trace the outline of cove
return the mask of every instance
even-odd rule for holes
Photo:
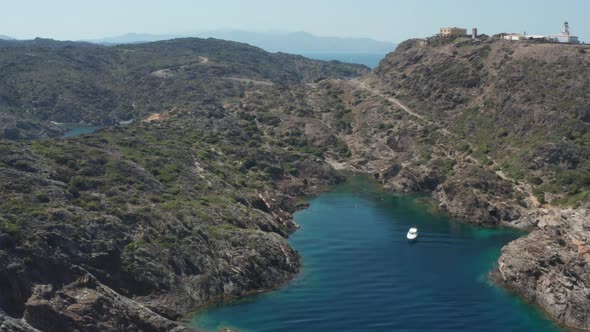
[[[206,331],[216,331],[222,327],[236,329],[242,332],[271,331],[565,331],[553,323],[534,307],[490,283],[487,276],[500,254],[502,246],[522,235],[519,231],[508,229],[486,229],[453,221],[424,203],[425,195],[395,195],[382,192],[377,184],[366,177],[358,175],[333,190],[310,200],[310,207],[295,214],[295,218],[302,228],[290,237],[290,243],[303,257],[303,268],[299,276],[289,284],[275,291],[249,297],[232,303],[215,305],[197,313],[190,321],[190,325]],[[419,241],[413,245],[407,242],[405,235],[409,227],[419,227]]]
[[[66,124],[68,125],[63,125],[66,131],[62,137],[64,138],[68,138],[80,136],[80,135],[93,133],[105,127],[103,126],[92,126],[74,125]]]

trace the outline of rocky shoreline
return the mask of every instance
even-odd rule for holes
[[[549,317],[560,325],[581,330],[590,330],[590,211],[585,208],[571,209],[545,208],[537,207],[525,208],[508,200],[482,200],[483,195],[470,192],[477,186],[461,173],[461,182],[441,184],[432,193],[432,198],[441,208],[460,221],[477,224],[482,227],[495,227],[500,225],[525,230],[529,233],[508,244],[503,248],[496,267],[490,271],[489,276],[491,281],[538,307]],[[383,184],[395,182],[397,191],[410,192],[421,184],[415,182],[416,177],[400,179],[403,173],[399,173],[393,178],[378,176]],[[458,185],[462,188],[449,189]],[[486,178],[478,177],[480,181]],[[405,187],[398,185],[404,183]]]
[[[73,152],[68,148],[80,145],[85,148],[75,147],[76,154],[92,150],[96,161],[87,165],[84,157],[69,155],[69,159],[85,163],[84,168],[73,164],[68,166],[92,176],[79,183],[101,183],[111,163],[117,163],[121,174],[135,174],[134,181],[122,176],[125,190],[119,193],[112,191],[106,196],[102,187],[82,187],[76,191],[56,175],[65,170],[55,165],[49,155],[44,155],[44,144],[1,143],[0,170],[3,200],[8,206],[0,217],[0,223],[5,232],[0,232],[0,325],[15,331],[125,330],[130,331],[182,331],[191,329],[176,321],[189,312],[212,301],[239,298],[255,292],[266,291],[288,282],[300,271],[301,258],[288,244],[286,237],[298,228],[291,214],[303,206],[295,198],[317,194],[327,186],[342,181],[342,177],[328,167],[314,160],[300,160],[300,177],[286,177],[276,182],[265,182],[262,188],[235,190],[211,170],[219,164],[197,163],[190,157],[182,166],[189,178],[180,177],[173,188],[177,196],[169,196],[146,164],[124,158],[114,145],[106,145],[103,137],[115,138],[119,129],[113,128],[89,137],[50,143],[54,149],[67,148],[54,156],[59,159]],[[147,199],[152,208],[121,211],[121,201],[134,196],[136,200]],[[102,197],[103,210],[78,208],[82,197]],[[175,198],[179,195],[195,195],[189,202],[162,201],[162,197]],[[36,183],[37,191],[32,196],[25,189]],[[18,223],[32,232],[24,232],[14,226]],[[175,203],[173,213],[167,206]],[[125,132],[121,138],[126,139],[129,133]],[[33,209],[36,205],[46,210]],[[154,202],[161,204],[153,209]],[[161,150],[155,145],[153,151]]]
[[[454,217],[473,222],[472,216],[480,213],[480,225],[489,226],[503,224],[507,226],[532,229],[530,234],[507,245],[503,250],[497,273],[491,273],[494,281],[541,307],[555,320],[565,325],[578,328],[588,328],[587,311],[585,304],[587,300],[588,270],[586,255],[590,261],[590,249],[586,249],[585,245],[590,237],[590,223],[588,214],[579,209],[562,211],[537,209],[524,209],[515,205],[506,210],[520,212],[516,214],[497,215],[496,210],[502,211],[502,201],[471,201],[463,199],[466,191],[483,186],[469,181],[486,182],[487,188],[494,179],[501,183],[491,187],[496,191],[502,191],[502,180],[491,175],[487,178],[467,163],[465,170],[456,172],[459,182],[448,181],[437,186],[432,193],[434,200]],[[79,327],[115,330],[124,325],[128,330],[181,331],[189,329],[168,318],[177,319],[195,308],[195,302],[186,297],[186,290],[181,288],[167,290],[166,294],[128,298],[102,283],[90,272],[77,266],[64,266],[59,289],[45,283],[36,283],[24,305],[26,309],[21,320],[2,315],[3,324],[16,331],[28,331],[40,326],[47,330],[70,330]],[[260,262],[260,267],[275,266],[282,260],[288,264],[280,269],[288,273],[275,274],[262,278],[267,273],[257,269],[251,270],[250,278],[267,279],[254,289],[236,279],[223,286],[222,296],[241,297],[256,292],[267,291],[287,282],[298,273],[300,264],[299,257],[278,234],[270,233],[273,244],[278,250],[266,250],[260,257],[269,257],[269,252],[275,252],[278,256],[270,262]],[[258,208],[294,232],[297,228],[291,217],[293,212],[301,207],[293,204],[295,197],[318,195],[322,190],[322,185],[308,183],[305,190],[303,182],[295,181],[283,183],[283,187],[259,195]],[[404,172],[393,172],[385,170],[376,177],[387,187],[388,183],[397,182],[396,190],[409,192],[414,188],[423,186],[423,178]],[[30,276],[31,267],[24,263],[19,263],[4,271],[4,275],[15,272]],[[8,252],[16,249],[14,242],[6,233],[0,236],[0,248]],[[358,165],[340,163],[338,168],[375,174],[374,170]],[[200,299],[208,299],[196,306],[202,306],[211,301],[219,301],[221,297],[197,295]],[[46,262],[47,266],[33,273],[47,273],[47,268],[56,269],[56,262]],[[204,282],[187,280],[182,282],[193,287]],[[251,265],[251,256],[235,267]],[[205,289],[198,285],[199,289],[190,290],[194,294],[204,294]],[[567,221],[568,228],[572,233],[562,232],[563,221]],[[101,307],[110,309],[104,312],[96,309],[99,302]],[[334,181],[341,181],[343,177],[333,177]],[[58,278],[50,277],[54,284]],[[519,219],[509,218],[517,215]],[[248,246],[240,243],[239,247]]]
[[[487,38],[480,40],[432,40],[428,46],[412,40],[403,43],[371,73],[361,66],[313,61],[222,41],[190,39],[101,49],[66,48],[67,58],[48,49],[33,49],[45,56],[59,56],[63,63],[52,68],[50,78],[64,76],[59,70],[81,70],[69,67],[70,56],[84,61],[83,69],[93,68],[95,55],[107,60],[96,72],[82,71],[71,85],[83,87],[94,78],[99,86],[132,86],[111,91],[110,107],[104,107],[103,98],[93,98],[92,114],[78,112],[87,95],[75,95],[65,109],[49,103],[38,110],[41,116],[58,120],[74,116],[78,122],[88,117],[138,120],[126,128],[109,128],[95,135],[68,140],[0,141],[0,324],[10,330],[131,330],[162,331],[187,328],[175,321],[193,309],[217,299],[234,298],[273,288],[291,279],[300,270],[300,258],[285,239],[298,228],[292,219],[299,197],[314,195],[343,178],[335,169],[351,169],[372,175],[388,190],[403,192],[430,192],[439,206],[457,219],[488,227],[502,225],[530,230],[530,234],[505,246],[493,279],[528,300],[537,304],[559,323],[589,330],[590,242],[588,215],[590,136],[587,111],[578,105],[588,105],[588,54],[579,46],[513,43]],[[0,137],[19,139],[57,136],[59,131],[11,116],[0,116]],[[111,75],[117,54],[132,54],[121,77]],[[35,105],[37,97],[27,92],[15,105]],[[15,62],[29,48],[9,51]],[[185,59],[187,51],[211,59],[204,64],[198,56]],[[562,205],[577,209],[543,208]],[[20,77],[18,69],[6,77]],[[93,91],[92,96],[102,96],[104,91]],[[577,103],[561,103],[565,97]],[[129,100],[138,99],[129,110]],[[559,73],[551,70],[559,62]]]
[[[396,149],[391,153],[382,153],[368,156],[365,146],[381,147],[387,144],[377,135],[363,145],[355,146],[356,139],[350,139],[352,155],[348,162],[334,164],[338,168],[364,172],[375,177],[387,190],[395,192],[428,192],[440,208],[462,222],[473,223],[483,227],[507,226],[528,231],[527,235],[507,245],[503,250],[499,262],[500,270],[490,272],[491,279],[500,286],[511,290],[516,294],[540,307],[553,320],[563,325],[580,329],[589,330],[590,294],[589,288],[590,263],[590,239],[588,219],[588,211],[583,207],[575,209],[545,208],[529,193],[527,186],[503,176],[489,167],[485,167],[458,151],[447,151],[433,150],[434,154],[452,160],[445,175],[440,163],[416,161],[416,154],[407,154],[407,151],[416,151],[418,143],[412,140],[396,142]],[[384,112],[377,107],[369,108],[363,103],[359,107],[366,118],[372,119],[374,112]],[[375,124],[365,124],[375,126],[383,119],[374,117]]]
[[[388,190],[406,192],[430,192],[440,207],[459,220],[487,227],[503,225],[528,230],[529,234],[503,248],[495,281],[546,311],[551,318],[563,325],[588,330],[590,306],[588,277],[590,273],[587,249],[590,245],[587,208],[590,197],[587,162],[590,152],[580,138],[589,131],[588,123],[577,110],[588,103],[588,47],[506,42],[490,36],[478,40],[433,38],[424,43],[419,40],[409,40],[399,45],[395,52],[389,54],[370,75],[344,83],[334,82],[346,103],[352,107],[352,130],[345,139],[351,149],[350,168],[362,170],[375,176]],[[547,82],[553,91],[567,91],[576,96],[576,103],[564,104],[565,94],[547,95]],[[575,79],[563,79],[554,72],[543,70],[559,64],[564,73]],[[566,135],[573,127],[578,134]]]
[[[523,298],[537,305],[555,321],[567,327],[586,330],[590,329],[590,249],[588,245],[590,238],[590,211],[583,209],[574,210],[540,210],[536,227],[528,235],[510,243],[504,247],[498,262],[498,269],[491,273],[492,279],[500,285],[514,292]]]

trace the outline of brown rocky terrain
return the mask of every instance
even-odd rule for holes
[[[353,167],[374,173],[389,189],[407,191],[433,190],[433,198],[451,214],[464,220],[484,225],[505,225],[529,229],[531,234],[505,246],[493,279],[540,307],[561,324],[581,329],[590,329],[590,299],[588,292],[590,268],[587,249],[590,243],[587,232],[588,224],[589,146],[585,139],[590,134],[586,113],[590,110],[589,87],[590,70],[587,46],[508,42],[486,37],[475,41],[467,39],[430,39],[426,45],[416,39],[401,44],[395,52],[387,56],[373,73],[363,79],[349,82],[356,86],[352,93],[362,96],[353,110],[363,114],[358,126],[352,125],[354,137],[357,128],[386,128],[387,136],[377,132],[362,136],[363,144],[351,147]],[[393,112],[394,116],[384,116],[384,112]]]
[[[543,210],[539,211],[537,228],[528,235],[509,244],[504,248],[498,265],[498,269],[492,273],[493,279],[527,300],[537,304],[553,318],[564,325],[579,329],[587,329],[590,325],[590,315],[588,303],[590,299],[590,249],[587,245],[590,241],[590,216],[587,210]]]
[[[0,288],[0,316],[6,326],[55,330],[115,330],[122,326],[140,330],[184,329],[174,321],[187,312],[206,303],[276,287],[297,274],[301,260],[284,239],[297,228],[290,215],[298,208],[297,197],[316,194],[324,187],[342,180],[336,169],[351,169],[372,174],[390,191],[430,192],[442,208],[458,219],[489,227],[500,225],[529,229],[531,233],[504,248],[494,279],[544,309],[553,319],[570,326],[589,330],[588,269],[587,207],[590,190],[588,123],[590,70],[586,46],[506,42],[487,37],[474,41],[467,39],[431,39],[426,46],[411,39],[385,58],[372,74],[354,66],[318,63],[282,55],[268,55],[246,47],[244,56],[234,63],[224,44],[193,44],[188,40],[131,46],[106,50],[134,60],[127,65],[139,99],[131,116],[141,119],[128,127],[106,129],[97,134],[74,139],[19,142],[4,140],[0,145]],[[43,112],[58,117],[63,115],[52,103]],[[72,92],[87,92],[81,79]],[[68,105],[69,114],[77,114],[79,108]],[[109,118],[122,116],[118,109]]]
[[[340,176],[312,156],[287,152],[258,145],[239,148],[239,143],[251,136],[247,126],[242,129],[231,122],[242,120],[232,117],[215,126],[220,133],[201,132],[197,126],[210,126],[203,117],[187,133],[186,120],[171,117],[165,129],[160,123],[133,129],[110,129],[86,138],[28,143],[1,142],[0,171],[2,202],[0,220],[0,307],[9,320],[21,318],[32,327],[47,331],[82,330],[142,330],[165,331],[181,326],[173,321],[195,308],[215,300],[229,299],[276,287],[292,278],[299,271],[300,259],[284,238],[297,227],[290,215],[297,209],[292,197],[314,194],[322,187],[341,180]],[[289,166],[282,160],[292,160]]]
[[[0,317],[2,329],[55,331],[106,330],[156,331],[187,330],[177,319],[200,306],[274,288],[288,281],[300,270],[300,256],[287,244],[286,237],[297,228],[290,215],[301,205],[295,198],[316,194],[324,187],[344,179],[320,159],[331,145],[320,148],[306,141],[286,140],[272,132],[281,120],[266,109],[247,111],[242,99],[324,76],[357,75],[367,71],[363,66],[321,62],[283,54],[271,55],[253,47],[217,41],[184,40],[132,47],[136,56],[143,58],[135,72],[140,76],[184,59],[192,52],[200,67],[176,69],[173,77],[148,76],[139,81],[145,97],[158,99],[158,104],[148,101],[146,109],[159,111],[127,127],[108,128],[95,135],[71,139],[50,139],[30,141],[0,140]],[[51,104],[37,110],[60,117],[71,111],[81,111],[76,106],[86,99],[75,95],[93,93],[87,86],[107,76],[98,65],[90,68],[90,57],[115,50],[83,46],[70,48],[15,48],[0,50],[15,58],[21,52],[34,51],[67,62],[47,71],[77,73],[67,92],[71,104],[64,109]],[[47,97],[26,91],[11,100],[19,103],[31,96],[45,102]],[[5,68],[15,77],[45,73],[31,68],[25,73],[14,68]],[[37,87],[44,93],[52,93],[53,80],[43,78]],[[205,92],[193,94],[192,87],[212,83]],[[164,95],[160,99],[152,90],[151,80]],[[273,84],[250,83],[268,78]],[[97,72],[86,77],[77,75],[89,70]],[[145,61],[163,60],[152,66]],[[227,80],[230,74],[241,80]],[[195,79],[197,71],[205,77]],[[81,61],[77,64],[71,62],[72,57]]]

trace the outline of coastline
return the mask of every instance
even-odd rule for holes
[[[179,317],[177,321],[186,325],[190,318],[201,312],[206,310],[211,307],[228,303],[231,303],[242,300],[248,297],[266,293],[274,291],[296,280],[301,275],[302,259],[298,252],[295,250],[300,259],[300,263],[297,268],[297,272],[293,274],[285,280],[267,288],[261,289],[251,290],[238,297],[225,297],[222,295],[216,298],[211,299],[204,304],[200,305]],[[294,225],[287,238],[300,230],[300,226],[296,222],[293,215],[298,212],[304,210],[309,207],[309,201],[323,193],[328,192],[333,188],[338,185],[349,180],[349,176],[356,174],[369,175],[360,171],[346,170],[335,170],[341,176],[337,182],[327,185],[319,186],[313,193],[292,197],[291,198],[293,205],[297,210],[289,213],[289,220],[283,222],[288,222]],[[230,328],[231,331],[236,331]]]
[[[580,282],[579,287],[563,286],[563,279],[568,277],[564,273],[575,268],[570,266],[562,270],[562,266],[551,262],[551,256],[559,262],[562,257],[567,257],[566,264],[586,264],[578,261],[578,257],[583,257],[590,265],[590,249],[582,246],[586,239],[590,238],[590,233],[585,229],[590,229],[590,213],[583,208],[569,209],[530,207],[525,209],[511,201],[500,201],[495,203],[517,212],[518,219],[496,223],[477,222],[464,213],[467,209],[458,214],[448,209],[449,203],[459,205],[474,201],[464,202],[442,195],[437,190],[417,192],[427,194],[435,207],[450,216],[458,222],[472,224],[485,228],[507,227],[525,232],[521,237],[505,245],[495,265],[490,267],[489,278],[496,286],[509,290],[516,296],[531,303],[550,319],[560,325],[581,330],[590,330],[590,322],[583,313],[587,309],[587,302],[582,301],[579,306],[555,306],[553,298],[556,289],[566,289],[568,299],[561,303],[568,303],[575,298],[584,297],[584,285],[590,285],[590,277],[581,276],[577,281],[572,280],[573,284]],[[385,185],[392,180],[371,168],[360,172],[378,179],[382,188],[388,192],[413,192],[409,190],[393,190]],[[512,278],[508,279],[498,272],[504,261],[510,261],[513,272]],[[569,225],[566,229],[575,228],[580,240],[567,237],[568,231],[559,231],[566,219]],[[533,261],[532,268],[528,269],[519,260],[523,253],[527,255],[524,261]],[[541,242],[553,249],[544,252],[535,248]],[[353,165],[340,164],[340,169],[353,169],[358,172],[358,168]],[[534,237],[544,232],[552,232],[540,241]],[[545,280],[537,280],[538,273],[549,275]],[[548,266],[542,273],[540,269],[534,269],[535,265]],[[539,299],[544,297],[549,298],[543,302]],[[539,293],[536,287],[545,289]],[[400,176],[396,173],[394,178]]]
[[[313,296],[308,298],[311,303],[316,303],[316,307],[324,307],[322,300],[322,291],[319,291],[318,286],[322,289],[327,285],[321,284],[316,286],[312,286],[318,281],[312,281],[315,279],[307,277],[306,282],[302,284],[286,287],[288,289],[280,290],[275,294],[261,296],[260,298],[255,298],[243,301],[239,300],[236,302],[231,301],[227,302],[229,306],[222,305],[218,307],[214,305],[213,308],[209,307],[201,308],[205,311],[211,310],[210,312],[206,312],[200,317],[195,317],[193,321],[196,327],[205,328],[206,331],[213,330],[217,328],[227,326],[236,328],[240,331],[242,327],[245,331],[256,330],[255,327],[259,325],[255,322],[264,320],[266,310],[274,305],[278,305],[281,303],[286,306],[288,304],[293,303],[293,310],[302,306],[298,303],[297,299],[303,296],[312,294],[319,294],[318,296],[317,303]],[[324,275],[319,271],[331,270],[337,266],[330,267],[326,267],[326,258],[319,260],[315,257],[316,253],[313,245],[308,245],[312,239],[316,239],[322,238],[326,235],[319,235],[319,238],[317,234],[325,234],[331,232],[328,230],[324,231],[316,229],[318,228],[317,224],[324,224],[333,225],[332,221],[326,220],[325,224],[319,221],[321,217],[319,213],[325,213],[329,210],[323,210],[324,204],[333,204],[334,207],[339,206],[338,201],[339,197],[345,193],[351,192],[353,196],[357,197],[359,193],[366,191],[354,191],[356,187],[355,185],[344,184],[344,188],[348,188],[343,191],[339,190],[332,194],[329,193],[327,196],[318,200],[325,203],[312,204],[313,207],[310,212],[303,213],[301,220],[297,219],[301,224],[303,229],[313,232],[314,235],[310,235],[310,233],[302,234],[303,238],[299,237],[296,237],[294,242],[290,241],[290,245],[295,249],[302,249],[301,253],[303,258],[303,265],[310,264],[308,267],[316,277],[323,275],[323,279],[328,278],[328,275]],[[485,230],[479,231],[477,226],[472,224],[462,222],[448,216],[447,212],[438,210],[436,213],[441,215],[441,222],[444,219],[450,222],[450,226],[444,226],[448,222],[437,223],[438,217],[426,217],[427,222],[421,225],[425,232],[428,228],[430,232],[439,232],[434,229],[439,229],[437,225],[432,228],[431,223],[443,225],[442,230],[446,227],[451,227],[456,231],[452,232],[456,235],[449,234],[450,238],[454,238],[458,241],[457,245],[465,239],[464,237],[466,234],[461,233],[463,236],[459,236],[459,230],[466,229],[471,229],[475,237],[471,240],[475,243],[485,243],[493,238],[499,239],[496,237],[504,232],[517,235],[524,233],[520,231],[515,232],[510,228],[502,226],[498,226],[498,233],[491,230],[489,231]],[[461,279],[465,277],[465,280],[477,280],[473,282],[479,284],[473,290],[477,289],[485,284],[487,289],[490,285],[489,279],[485,277],[493,266],[491,260],[495,262],[500,253],[499,251],[501,247],[505,242],[499,244],[493,250],[495,254],[492,256],[488,255],[489,251],[485,250],[481,251],[482,255],[476,255],[471,257],[479,257],[473,266],[478,266],[473,269],[469,268],[463,272],[454,272],[453,274],[459,274]],[[415,198],[417,206],[409,208],[409,209],[417,211],[423,210],[427,210],[431,211],[430,208],[435,206],[431,203],[428,205],[431,207],[422,206],[431,200],[431,198],[421,194],[405,193],[400,194],[393,192],[382,190],[383,186],[377,185],[376,188],[376,195],[371,191],[366,197],[372,202],[374,202],[380,206],[390,208],[398,205],[397,204],[381,203],[379,197],[398,197],[404,197],[408,196],[413,197],[423,197],[421,198]],[[272,323],[265,323],[260,325],[260,329],[267,330],[272,326],[278,329],[281,326],[294,326],[292,325],[291,315],[284,316],[284,320],[282,323],[277,320],[279,316],[269,313],[267,320]],[[475,295],[476,297],[485,298],[490,295],[483,295],[484,294],[493,294],[502,293],[501,288],[494,284],[491,288],[496,288],[496,290],[487,290],[480,292],[474,292],[482,295]],[[385,232],[386,236],[389,240],[382,239],[383,236],[378,236],[379,240],[374,244],[381,248],[382,240],[388,243],[397,242],[396,239],[391,237],[393,233],[388,232]],[[541,317],[538,312],[531,307],[526,306],[522,314],[526,314],[523,318],[530,314],[530,317]],[[520,303],[516,298],[518,297],[503,295],[502,297],[504,302],[499,303],[513,303],[515,304]],[[415,250],[409,250],[412,248],[405,248],[407,247],[401,243],[401,247],[394,247],[399,249],[403,248],[408,249],[400,251],[400,255],[405,256],[409,255],[411,253],[416,251],[416,248],[411,247]],[[428,243],[429,241],[425,240],[425,246],[418,246],[419,251],[423,252],[425,250],[432,250],[433,243]],[[349,230],[344,232],[344,238],[349,238],[354,232],[350,233],[350,227],[344,225],[343,228]],[[359,319],[360,320],[353,319],[352,321],[362,325],[364,323],[369,324],[370,319]],[[549,320],[545,318],[547,315],[542,315],[543,318],[538,321],[546,323],[539,323],[543,326],[550,326],[542,324],[548,324]],[[368,174],[364,173],[360,175],[364,178],[369,179],[369,182],[373,182],[374,178]],[[247,318],[247,316],[240,314],[244,312],[249,312],[257,318]],[[439,238],[438,233],[432,233],[430,236],[432,241]],[[320,318],[310,313],[310,316],[306,316],[310,321]],[[334,233],[334,239],[340,238],[339,231],[335,230]],[[431,318],[435,321],[442,318],[434,314]],[[339,325],[326,322],[327,326],[335,327]],[[517,313],[513,318],[509,318],[508,321],[516,319],[520,316]],[[428,310],[428,302],[424,302],[425,307],[422,309]],[[490,315],[489,313],[486,315],[482,316],[482,318],[489,319]],[[339,254],[335,255],[331,254],[329,257],[335,258],[339,256]],[[415,300],[416,305],[421,302],[420,298]],[[394,308],[398,305],[393,304],[392,311],[390,312],[396,312]],[[337,243],[338,240],[333,240],[329,243]],[[381,217],[377,220],[390,219]],[[381,313],[389,312],[386,308]],[[472,285],[470,283],[467,289],[471,289]],[[348,279],[343,278],[345,285]],[[405,202],[409,202],[404,198],[400,198]],[[394,233],[398,235],[399,228]],[[457,267],[462,264],[460,263],[456,262]],[[445,289],[447,287],[443,285],[441,289]],[[449,249],[453,252],[458,249]],[[384,222],[388,225],[390,225],[390,222]],[[349,223],[350,226],[357,223]],[[361,205],[360,210],[365,208]],[[471,260],[467,257],[466,262]],[[367,237],[362,236],[363,239],[367,239]],[[385,250],[385,252],[392,252],[389,250]],[[485,254],[486,258],[482,260],[482,259]],[[301,277],[301,272],[297,275]],[[360,216],[355,214],[356,218]],[[385,226],[390,229],[391,226]],[[482,262],[484,264],[476,263],[478,262]],[[382,270],[377,267],[376,270]],[[362,292],[362,294],[371,294]],[[371,207],[373,203],[369,203]],[[420,216],[423,212],[419,212]],[[486,245],[482,245],[483,249]],[[465,265],[469,267],[473,265]],[[379,272],[382,273],[389,273],[387,272]],[[332,294],[329,290],[328,293]],[[474,271],[478,271],[475,274]],[[458,284],[457,287],[461,287]],[[194,314],[194,312],[188,314]],[[316,226],[309,226],[312,225],[316,225]],[[360,240],[362,242],[365,240]],[[326,250],[328,252],[331,250]],[[235,313],[235,318],[233,315]]]

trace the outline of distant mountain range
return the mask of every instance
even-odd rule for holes
[[[4,35],[0,35],[0,39],[5,40],[14,40],[14,38]]]
[[[387,42],[379,41],[368,38],[356,38],[322,37],[303,32],[256,32],[229,30],[217,30],[190,34],[165,34],[161,35],[132,33],[114,37],[92,40],[87,40],[90,42],[109,45],[114,44],[123,44],[158,41],[184,37],[214,38],[241,42],[253,45],[264,49],[271,52],[280,52],[300,54],[307,54],[311,53],[316,54],[324,53],[337,54],[385,54],[393,51],[396,45],[391,42]]]

